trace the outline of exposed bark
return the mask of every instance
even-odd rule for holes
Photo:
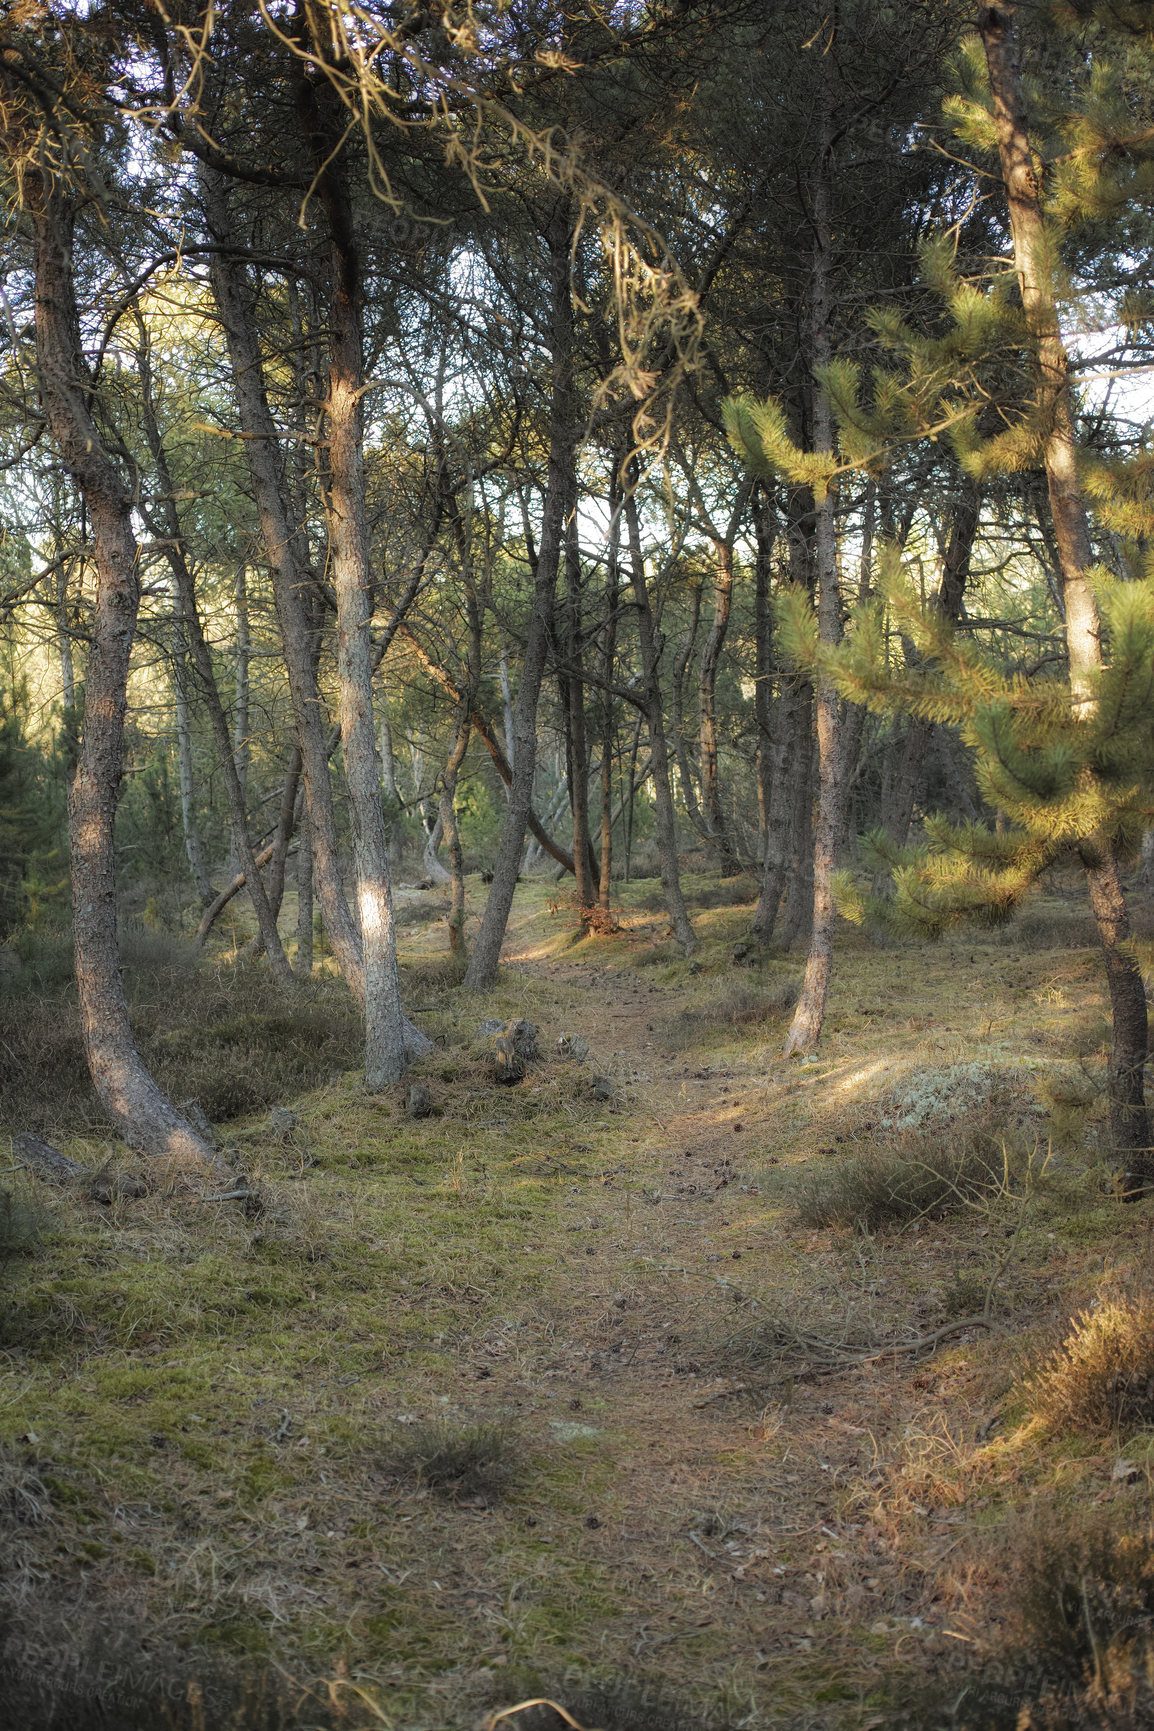
[[[328,79],[300,76],[301,115],[310,133],[318,192],[326,214],[330,243],[330,356],[324,408],[329,472],[324,493],[330,572],[337,604],[337,665],[343,762],[353,831],[366,1029],[365,1086],[376,1091],[399,1079],[406,1067],[404,1018],[401,1003],[386,831],[373,709],[373,672],[370,633],[372,585],[363,462],[364,387],[362,270],[341,146],[345,120],[326,113],[336,98]],[[313,51],[322,60],[330,47],[325,35],[314,32]]]
[[[812,1051],[820,1038],[833,959],[834,906],[832,880],[844,776],[840,738],[838,693],[828,672],[819,667],[815,685],[815,707],[818,748],[819,785],[813,855],[813,921],[804,982],[785,1045],[786,1056]],[[830,226],[831,130],[828,93],[824,91],[812,201],[813,267],[809,327],[811,364],[819,370],[832,359],[830,274],[832,241]],[[823,645],[835,646],[841,635],[840,601],[834,493],[827,490],[816,502],[815,543],[818,633]],[[815,452],[826,454],[835,451],[834,414],[823,382],[813,385],[813,435]]]
[[[467,753],[470,735],[468,701],[459,704],[454,716],[454,727],[451,747],[446,762],[439,799],[439,813],[450,862],[450,879],[449,946],[451,953],[462,953],[465,948],[465,928],[466,910],[463,849],[455,811],[455,798],[459,773]]]
[[[1008,200],[1014,252],[1023,305],[1034,348],[1038,400],[1045,428],[1044,460],[1060,570],[1074,714],[1090,719],[1094,712],[1094,678],[1103,665],[1100,619],[1089,575],[1093,557],[1088,516],[1079,478],[1066,350],[1061,333],[1012,23],[1013,6],[979,8],[978,26],[985,48],[1002,173]],[[1111,1132],[1125,1190],[1132,1195],[1154,1183],[1154,1153],[1145,1094],[1147,1007],[1138,963],[1129,945],[1129,922],[1111,837],[1088,837],[1083,852],[1091,902],[1102,947],[1114,1016],[1109,1072]]]
[[[751,929],[751,940],[762,947],[772,941],[790,866],[792,837],[805,820],[805,806],[809,798],[807,769],[812,733],[812,687],[808,680],[794,676],[785,683],[778,705],[776,735],[772,748],[770,792],[767,803],[767,820],[760,893]]]
[[[611,523],[606,555],[605,596],[606,618],[601,641],[599,668],[601,685],[600,856],[599,899],[601,907],[608,913],[611,905],[611,875],[613,852],[613,760],[616,744],[616,734],[612,690],[616,651],[616,637],[619,600],[619,560],[621,513],[620,483],[615,470],[610,482]]]
[[[659,667],[660,655],[645,574],[635,491],[629,489],[623,507],[628,536],[631,580],[636,612],[643,676],[643,711],[650,739],[650,755],[653,780],[656,836],[663,892],[674,935],[687,957],[698,945],[686,908],[680,882],[675,816],[672,796]],[[630,780],[630,841],[632,825],[632,799],[636,788]]]
[[[777,527],[772,497],[766,489],[760,487],[754,497],[753,517],[756,547],[754,577],[755,684],[754,707],[757,730],[757,768],[760,854],[764,858],[767,843],[773,785],[773,688],[775,668],[771,598],[772,560]]]
[[[519,870],[525,831],[531,809],[536,758],[536,717],[554,606],[566,504],[571,499],[578,428],[572,385],[573,351],[573,316],[570,271],[571,226],[567,210],[559,209],[551,223],[548,239],[551,279],[552,396],[547,484],[534,571],[533,597],[513,718],[513,755],[512,775],[489,895],[463,984],[472,992],[488,991],[494,984]]]
[[[713,621],[703,650],[699,678],[700,706],[700,766],[702,806],[706,829],[723,875],[733,875],[740,867],[729,836],[722,805],[719,774],[716,699],[717,671],[731,616],[734,578],[733,555],[733,534],[736,528],[735,521],[727,538],[714,542],[715,566]]]
[[[297,947],[295,961],[295,972],[298,978],[309,979],[312,972],[313,956],[313,853],[307,811],[301,817],[296,862],[297,909]]]
[[[470,718],[471,727],[481,739],[489,753],[507,791],[512,787],[513,773],[510,763],[497,740],[492,726],[480,710],[474,706]],[[526,825],[540,845],[566,872],[574,873],[574,864],[572,857],[549,833],[545,826],[530,806]],[[402,632],[417,654],[422,664],[452,698],[457,699],[457,688],[450,674],[436,662],[409,627],[401,626]]]
[[[324,715],[312,647],[312,626],[306,599],[308,575],[299,534],[288,515],[282,453],[276,426],[268,405],[253,308],[236,257],[223,180],[214,169],[200,168],[200,182],[210,232],[218,244],[211,261],[212,288],[228,349],[249,474],[258,513],[284,652],[295,725],[301,749],[312,844],[315,884],[336,961],[358,1000],[365,1001],[359,938],[341,884]]]
[[[241,792],[242,808],[247,815],[248,777],[250,760],[249,719],[251,654],[251,641],[246,568],[243,562],[237,569],[234,587],[234,608],[236,623],[236,635],[234,655],[234,691],[232,749],[236,780]],[[245,869],[245,862],[239,849],[234,817],[230,861],[233,874]],[[241,828],[247,828],[247,816]]]
[[[124,1139],[147,1154],[227,1170],[223,1161],[170,1102],[142,1062],[135,1044],[119,967],[115,881],[114,822],[122,775],[128,673],[140,599],[138,550],[131,522],[132,498],[109,455],[89,409],[93,383],[83,358],[72,264],[74,211],[40,167],[27,158],[23,165],[23,198],[34,228],[35,327],[40,393],[49,429],[64,466],[85,501],[93,536],[98,582],[86,671],[84,732],[68,798],[74,936],[79,1007],[87,1060],[98,1097]],[[25,139],[9,134],[2,140],[10,153],[22,151]]]
[[[582,580],[575,495],[569,502],[565,531],[566,614],[566,662],[565,689],[568,723],[566,735],[569,787],[573,834],[573,853],[577,899],[582,910],[594,907],[597,899],[597,873],[592,867],[588,789],[588,757],[585,700],[582,600]]]
[[[248,832],[245,793],[234,740],[230,736],[198,610],[193,579],[185,554],[185,543],[163,437],[155,413],[148,336],[143,320],[138,317],[141,394],[145,431],[161,491],[160,507],[165,531],[164,549],[181,611],[181,623],[188,631],[196,673],[210,721],[229,804],[233,858],[238,862],[232,877],[241,876],[248,888],[261,936],[275,981],[283,988],[292,987],[292,975],[277,932],[276,919],[257,868]],[[245,700],[244,747],[247,756],[247,696]]]
[[[172,658],[175,722],[182,829],[189,866],[202,906],[207,906],[215,896],[208,870],[203,841],[196,815],[191,721],[188,687],[188,656],[187,639],[179,599],[176,599],[173,612],[173,637]]]
[[[684,688],[686,676],[696,643],[700,621],[702,584],[691,576],[688,596],[689,614],[679,651],[673,665],[669,684],[670,722],[673,746],[679,770],[687,815],[694,830],[704,837],[707,833],[698,798],[694,770],[690,761],[684,716]]]

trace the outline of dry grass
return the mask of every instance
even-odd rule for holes
[[[413,1424],[388,1444],[381,1458],[386,1471],[399,1478],[406,1478],[452,1501],[468,1502],[485,1507],[493,1505],[507,1489],[517,1468],[516,1438],[507,1420],[460,1425],[443,1420]]]
[[[927,1218],[936,1219],[980,1201],[987,1202],[1006,1189],[1009,1175],[1004,1144],[994,1133],[979,1127],[964,1126],[946,1134],[906,1132],[837,1159],[811,1163],[793,1173],[786,1189],[801,1222],[808,1227],[849,1227],[866,1232]]]
[[[762,989],[739,984],[727,986],[702,1001],[683,1006],[665,1027],[665,1042],[671,1050],[684,1050],[701,1043],[712,1034],[743,1030],[763,1035],[790,1014],[797,1001],[799,985],[792,977]]]
[[[1067,1339],[1029,1382],[1027,1393],[1036,1411],[1053,1425],[1076,1432],[1100,1433],[1114,1429],[1130,1429],[1154,1423],[1154,1308],[1147,1293],[1105,1295],[1096,1306],[1077,1315]]]
[[[1113,1445],[1035,1421],[1021,1371],[1114,1269],[1113,1291],[1142,1250],[1152,1205],[1118,1209],[1092,1171],[1103,1104],[1090,1097],[1062,1159],[1063,1184],[1027,1203],[1021,1168],[1001,1168],[1001,1135],[1025,1151],[1049,1132],[1032,1091],[1102,999],[1092,955],[977,945],[873,952],[851,935],[840,950],[819,1061],[786,1066],[767,992],[735,993],[731,949],[749,914],[726,900],[701,917],[692,967],[670,945],[639,942],[644,922],[571,951],[544,907],[550,884],[521,885],[499,987],[481,1002],[458,993],[442,930],[425,921],[402,951],[409,1000],[443,1048],[418,1068],[441,1115],[407,1120],[403,1090],[368,1099],[348,1072],[294,1102],[301,1123],[286,1143],[270,1134],[264,1106],[230,1132],[268,1197],[261,1221],[179,1192],[103,1209],[65,1195],[39,1253],[8,1264],[0,1426],[6,1460],[47,1492],[47,1518],[10,1528],[0,1591],[11,1651],[33,1655],[38,1683],[86,1650],[84,1629],[124,1629],[159,1677],[221,1685],[218,1704],[187,1731],[217,1731],[264,1672],[357,1681],[398,1731],[472,1731],[503,1706],[544,1695],[600,1731],[683,1731],[693,1726],[850,1731],[897,1724],[920,1679],[946,1678],[950,1697],[906,1723],[937,1731],[968,1679],[955,1654],[990,1652],[1005,1579],[1018,1592],[1019,1510],[1032,1501],[1104,1509],[1120,1533],[1145,1531],[1144,1481],[1116,1480]],[[898,1151],[928,1165],[976,1128],[989,1133],[973,1193],[876,1237],[806,1224],[784,1204],[782,1176],[809,1171],[819,1189],[845,1158]],[[543,1057],[517,1089],[496,1090],[472,1046],[482,1017],[535,1021]],[[508,1427],[515,1470],[496,1496],[469,1494],[486,1426]],[[1085,1552],[1096,1629],[1135,1581]],[[562,1029],[590,1041],[589,1069],[552,1058]],[[323,1724],[330,1707],[308,1704],[252,1724]],[[594,1064],[618,1083],[612,1110],[583,1093]],[[880,1104],[929,1116],[913,1129],[880,1125]],[[686,1042],[674,1058],[663,1035],[685,1013]],[[1134,1437],[1125,1450],[1142,1474],[1150,1452]],[[941,1332],[972,1310],[988,1326]],[[69,1148],[95,1165],[99,1147]]]

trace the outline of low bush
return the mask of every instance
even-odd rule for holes
[[[1123,1527],[1117,1516],[1100,1512],[1074,1517],[1044,1515],[1011,1531],[998,1567],[1006,1586],[1009,1611],[1002,1648],[988,1660],[902,1702],[889,1722],[904,1731],[1095,1731],[1144,1731],[1154,1720],[1154,1530],[1147,1525]]]
[[[716,1717],[705,1717],[674,1697],[660,1684],[647,1685],[632,1679],[612,1679],[591,1685],[560,1687],[551,1695],[519,1710],[499,1709],[484,1724],[496,1731],[572,1731],[573,1720],[582,1730],[596,1728],[600,1731],[720,1731],[724,1722]]]
[[[731,906],[746,905],[757,901],[760,891],[757,879],[749,874],[741,874],[702,886],[686,895],[687,904],[705,910]]]
[[[301,984],[288,1000],[277,990],[262,964],[212,965],[185,939],[129,929],[125,943],[125,980],[134,1030],[146,1062],[174,1100],[195,1099],[211,1121],[224,1121],[264,1109],[328,1081],[334,1070],[355,1067],[363,1057],[363,1027],[359,1011],[343,983],[327,978]],[[44,1134],[104,1129],[108,1122],[97,1100],[87,1070],[74,988],[68,983],[45,990],[44,949],[39,945],[0,998],[0,1095],[5,1125]]]
[[[51,1216],[48,1211],[5,1190],[0,1190],[0,1264],[15,1255],[28,1253],[36,1249],[51,1222]]]
[[[495,1503],[507,1487],[515,1469],[515,1443],[510,1427],[497,1421],[458,1425],[448,1421],[432,1421],[413,1425],[387,1449],[383,1463],[394,1477],[409,1479],[453,1501]]]
[[[816,1157],[787,1177],[786,1190],[802,1224],[816,1229],[848,1225],[869,1232],[926,1216],[940,1217],[963,1205],[996,1195],[1006,1183],[1006,1169],[1002,1141],[988,1130],[962,1127],[949,1136],[909,1133],[892,1138],[884,1145],[871,1145],[835,1159]]]
[[[1154,1423],[1154,1306],[1146,1295],[1119,1295],[1103,1299],[1096,1308],[1079,1313],[1065,1341],[1026,1385],[1035,1410],[1057,1427],[1083,1432],[1137,1427]]]
[[[696,1044],[708,1031],[744,1028],[756,1030],[772,1026],[791,1013],[797,1001],[799,987],[795,980],[790,979],[762,989],[739,984],[727,988],[720,994],[703,1002],[682,1008],[666,1027],[666,1044],[672,1049],[680,1049]]]

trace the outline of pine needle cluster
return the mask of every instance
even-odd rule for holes
[[[1095,680],[1089,701],[1073,698],[1068,679],[1010,676],[938,612],[926,609],[891,551],[880,597],[855,609],[840,646],[819,645],[812,606],[799,590],[782,595],[779,611],[783,641],[795,660],[824,666],[843,697],[886,715],[902,713],[955,727],[972,754],[981,795],[1005,819],[1002,827],[927,818],[923,844],[898,847],[880,829],[863,838],[862,857],[867,870],[891,874],[893,899],[871,897],[844,873],[839,880],[839,908],[849,918],[933,936],[970,917],[994,926],[1007,920],[1046,868],[1073,854],[1089,866],[1107,842],[1129,852],[1154,820],[1154,578],[1122,583],[1099,571],[1096,588],[1106,639],[1107,663]],[[890,656],[886,615],[918,653],[913,665],[896,666]]]

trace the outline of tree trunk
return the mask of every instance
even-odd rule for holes
[[[1094,681],[1103,664],[1100,620],[1089,574],[1093,559],[1088,516],[1078,474],[1067,356],[1062,338],[1032,152],[1010,6],[980,8],[977,22],[986,52],[994,117],[1024,311],[1034,345],[1037,393],[1046,431],[1044,456],[1051,513],[1059,560],[1074,714],[1091,720],[1095,710]],[[1083,850],[1091,902],[1102,946],[1113,1011],[1113,1033],[1109,1071],[1111,1131],[1126,1193],[1134,1194],[1154,1183],[1154,1158],[1144,1082],[1147,1041],[1147,1006],[1138,965],[1129,946],[1129,922],[1111,837],[1089,836]]]
[[[832,881],[844,775],[840,745],[838,694],[829,673],[820,667],[814,689],[819,762],[819,784],[813,858],[813,921],[804,982],[785,1045],[786,1056],[812,1051],[820,1038],[833,959],[834,904]],[[811,360],[816,369],[831,361],[830,230],[831,124],[826,90],[820,119],[818,157],[813,194],[813,268],[810,317]],[[837,556],[835,495],[827,489],[816,501],[815,539],[818,633],[822,645],[835,646],[841,637],[840,598]],[[815,381],[813,388],[813,432],[815,452],[831,455],[835,447],[833,410],[824,382]]]
[[[459,705],[454,717],[454,731],[450,750],[446,763],[439,800],[439,812],[450,862],[450,878],[449,947],[452,954],[464,954],[466,907],[463,850],[455,810],[455,798],[459,774],[467,753],[470,735],[469,720],[469,703]]]
[[[247,829],[247,801],[250,758],[249,718],[251,643],[246,568],[242,562],[236,573],[234,589],[234,604],[236,621],[235,670],[232,751],[237,783],[240,789],[245,821],[243,827]],[[239,849],[234,817],[230,862],[232,875],[245,869],[245,862]]]
[[[625,500],[624,510],[629,542],[631,579],[636,610],[644,686],[644,713],[649,733],[659,865],[664,896],[674,935],[687,957],[697,948],[697,940],[686,909],[679,876],[675,814],[672,797],[659,668],[660,655],[646,581],[635,492],[630,489]]]
[[[619,563],[621,508],[620,484],[615,471],[610,481],[610,501],[611,521],[606,557],[605,598],[606,616],[600,655],[601,694],[601,752],[600,789],[601,793],[599,898],[602,909],[608,913],[611,906],[611,874],[613,851],[613,793],[612,770],[616,740],[612,689],[616,651],[617,618],[619,605]]]
[[[588,761],[583,654],[582,581],[575,495],[570,501],[565,530],[567,705],[568,718],[567,739],[568,776],[573,830],[573,854],[578,904],[583,911],[596,905],[598,885],[592,868],[588,790]]]
[[[788,951],[797,941],[808,936],[813,909],[813,865],[814,749],[813,726],[814,692],[807,682],[803,692],[801,711],[804,722],[804,733],[799,725],[798,747],[793,769],[790,827],[790,853],[786,877],[786,909],[780,937],[782,948]]]
[[[298,847],[296,860],[297,912],[297,947],[295,961],[295,972],[298,978],[307,980],[311,977],[313,962],[313,854],[307,810],[302,816],[299,828]]]
[[[197,893],[203,908],[212,901],[215,894],[208,871],[203,842],[196,816],[191,718],[188,691],[188,659],[187,640],[179,598],[175,598],[173,613],[173,645],[172,656],[174,703],[182,825],[186,852]]]
[[[533,598],[513,718],[512,782],[499,840],[492,884],[463,984],[473,992],[487,992],[494,984],[520,867],[525,830],[531,808],[536,760],[536,718],[555,601],[566,502],[575,496],[574,469],[578,429],[572,382],[573,354],[573,316],[570,275],[571,227],[567,211],[557,211],[548,236],[551,285],[552,400],[547,484],[534,572]]]
[[[220,249],[212,254],[211,273],[214,295],[227,343],[249,474],[257,507],[284,652],[295,724],[301,748],[313,852],[315,883],[335,957],[355,996],[363,1003],[364,989],[359,937],[340,883],[339,857],[323,709],[312,649],[313,628],[305,598],[307,577],[298,536],[286,510],[283,465],[277,429],[268,405],[254,315],[237,261],[222,177],[215,170],[201,167],[199,176],[211,236]]]
[[[325,110],[336,100],[330,83],[322,76],[315,81],[300,75],[301,117],[311,134],[318,190],[328,223],[330,244],[330,359],[324,407],[329,472],[324,495],[330,570],[337,606],[337,666],[344,769],[354,841],[365,1014],[365,1087],[376,1091],[399,1079],[406,1067],[404,1018],[401,1003],[385,820],[373,709],[373,673],[370,631],[372,586],[363,461],[364,386],[362,277],[360,256],[341,149],[343,124]],[[329,44],[318,36],[312,48],[323,59]]]
[[[245,793],[234,740],[230,736],[198,610],[193,578],[185,556],[183,531],[177,509],[174,486],[161,431],[155,414],[148,335],[143,319],[138,317],[141,394],[145,431],[161,490],[161,506],[165,532],[164,549],[175,586],[184,625],[188,629],[196,672],[213,730],[218,759],[225,782],[230,812],[233,859],[237,862],[231,877],[244,876],[257,920],[259,933],[276,983],[286,989],[292,986],[292,975],[277,932],[276,917],[271,908],[249,838]],[[247,697],[243,741],[247,762]]]
[[[699,629],[702,592],[701,582],[691,577],[689,587],[689,617],[678,655],[671,671],[670,688],[670,724],[673,746],[680,774],[686,814],[694,830],[704,837],[708,832],[698,801],[694,772],[689,756],[684,717],[684,684]]]
[[[757,732],[757,772],[759,827],[759,855],[764,858],[768,839],[773,781],[773,688],[775,668],[771,598],[772,558],[777,529],[772,497],[766,489],[759,489],[754,499],[753,515],[756,547],[754,603],[755,679],[754,709]]]
[[[699,678],[700,706],[700,765],[703,813],[707,833],[715,850],[722,875],[732,875],[740,868],[727,829],[721,800],[717,741],[716,686],[717,671],[730,620],[734,579],[732,538],[715,542],[714,618],[702,655]]]
[[[798,824],[804,821],[805,811],[799,800],[808,801],[808,775],[804,772],[810,756],[812,687],[808,681],[794,676],[783,687],[777,714],[777,735],[773,748],[770,791],[767,802],[767,823],[760,892],[751,930],[751,940],[763,947],[772,941],[789,869]]]
[[[64,467],[83,496],[93,535],[98,582],[86,671],[83,737],[68,797],[72,895],[77,986],[86,1057],[98,1097],[125,1141],[150,1155],[206,1165],[227,1175],[227,1165],[170,1102],[142,1062],[135,1044],[119,966],[115,873],[114,822],[122,775],[128,673],[140,599],[139,554],[132,526],[133,499],[108,454],[88,406],[95,387],[83,358],[72,262],[74,213],[30,158],[24,158],[22,184],[25,205],[34,226],[35,328],[40,393],[48,425]],[[23,138],[16,138],[16,151],[23,156]]]

